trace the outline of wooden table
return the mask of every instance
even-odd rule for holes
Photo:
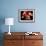
[[[11,32],[11,35],[8,35],[6,31],[4,34],[4,46],[43,46],[43,35],[39,32],[34,32],[32,33],[37,33],[39,35],[25,35],[26,32]]]

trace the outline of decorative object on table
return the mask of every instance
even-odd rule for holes
[[[19,22],[35,22],[35,9],[19,9],[18,14],[19,12]]]
[[[5,18],[5,25],[9,25],[9,30],[8,34],[11,35],[10,30],[10,26],[13,25],[14,25],[14,18]]]
[[[25,35],[39,35],[36,33],[30,32],[26,32]]]

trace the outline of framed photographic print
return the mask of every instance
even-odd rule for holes
[[[19,9],[18,13],[19,15],[19,22],[33,22],[31,23],[35,22],[35,9]]]

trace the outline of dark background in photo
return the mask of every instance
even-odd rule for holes
[[[21,11],[21,20],[33,20],[33,11]]]

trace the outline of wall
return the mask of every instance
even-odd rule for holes
[[[0,20],[1,22],[0,22],[0,32],[8,32],[8,26],[5,25],[4,20],[5,18],[7,18],[7,17],[13,17],[15,20],[14,26],[11,26],[11,32],[26,32],[26,31],[30,31],[31,32],[31,31],[34,32],[34,31],[38,31],[39,32],[40,31],[40,32],[44,32],[45,34],[46,35],[45,31],[46,32],[46,0],[0,0]],[[18,11],[19,9],[27,9],[28,8],[28,9],[35,9],[35,22],[34,23],[20,23],[18,22]],[[1,20],[2,20],[2,21]],[[46,43],[45,43],[46,44]]]
[[[46,8],[45,4],[46,6],[46,1],[44,0],[45,1],[39,0],[34,1],[36,0],[26,0],[28,1],[24,0],[18,0],[20,1],[16,0],[1,0],[1,11],[0,18],[3,17],[1,18],[6,17],[4,18],[9,17],[13,17],[15,20],[14,26],[11,27],[11,31],[38,31],[45,32],[46,30],[46,24],[45,26],[46,22],[46,20],[45,22],[46,18]],[[18,20],[18,10],[21,9],[28,9],[26,8],[31,9],[35,9],[35,23],[19,23]],[[8,28],[4,23],[1,27],[2,32],[8,31]]]

